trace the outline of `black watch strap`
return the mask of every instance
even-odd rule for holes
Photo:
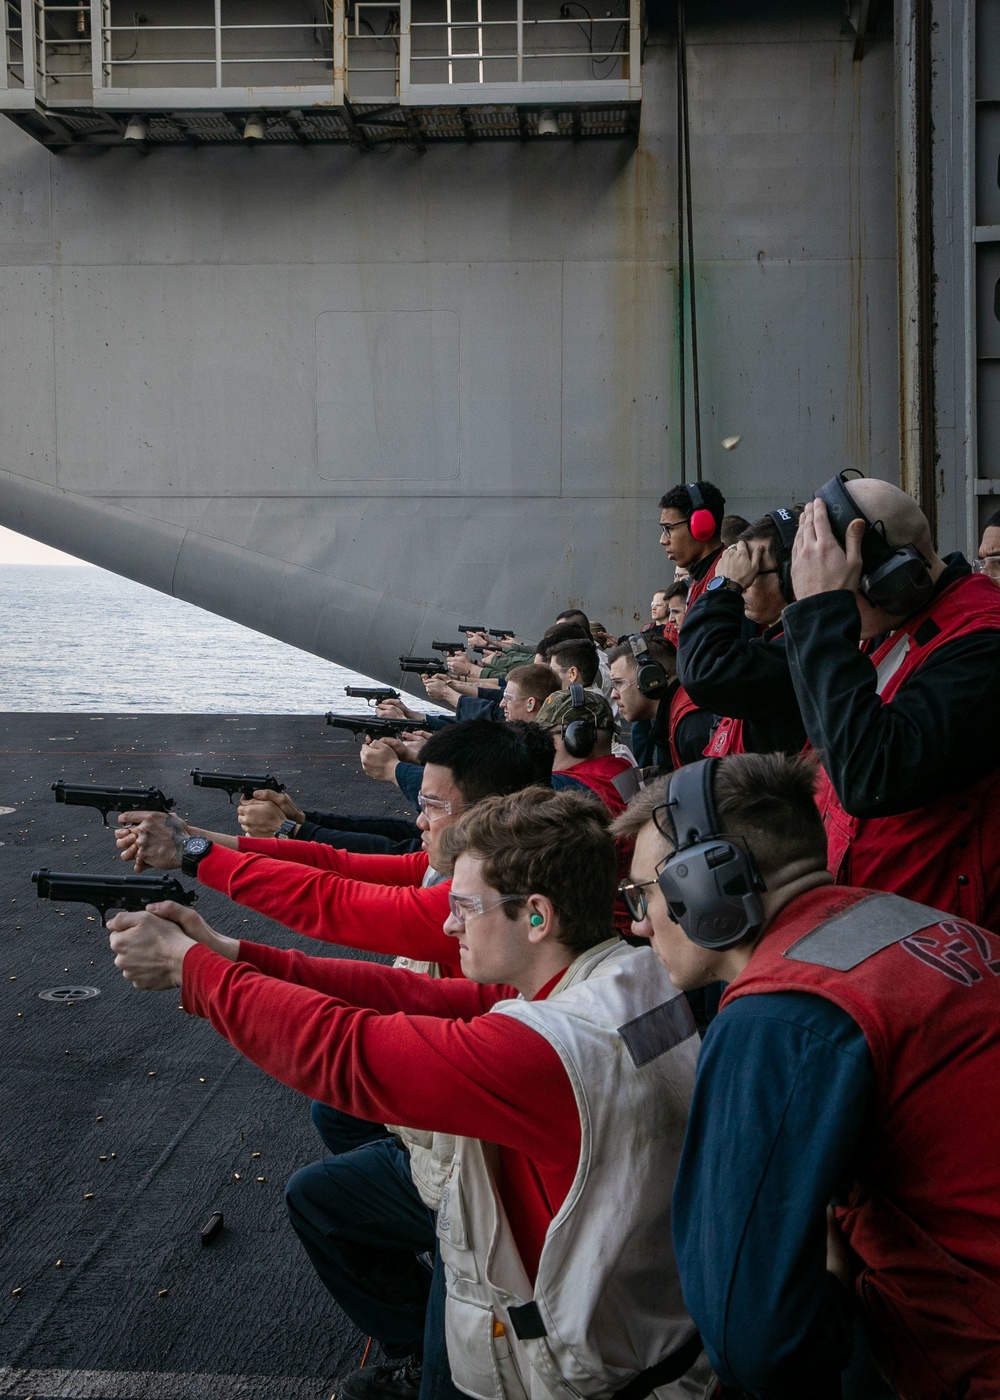
[[[196,877],[200,863],[211,850],[214,843],[209,839],[198,835],[186,839],[183,843],[181,869],[183,874],[192,877]]]

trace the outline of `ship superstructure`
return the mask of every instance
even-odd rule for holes
[[[5,0],[0,105],[12,119],[0,130],[0,324],[4,338],[0,520],[18,530],[326,656],[389,678],[397,655],[474,614],[531,632],[572,599],[619,632],[666,571],[654,532],[658,496],[684,474],[697,474],[690,294],[696,293],[701,469],[745,516],[799,498],[844,465],[901,481],[936,519],[942,548],[968,547],[1000,478],[992,444],[997,206],[994,93],[1000,5],[832,3],[659,6],[616,0],[603,9],[555,0],[130,0]]]

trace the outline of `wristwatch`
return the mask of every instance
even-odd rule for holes
[[[277,839],[289,839],[293,837],[297,831],[300,824],[290,819],[281,823],[275,835]]]
[[[186,839],[183,843],[181,869],[183,874],[195,878],[201,860],[211,851],[213,843],[210,839],[200,836],[194,836]]]
[[[706,586],[705,592],[713,592],[727,589],[742,597],[745,591],[744,587],[733,579],[727,578],[720,575],[715,575]]]

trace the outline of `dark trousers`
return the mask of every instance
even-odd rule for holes
[[[424,1365],[419,1400],[463,1400],[451,1381],[446,1352],[444,1321],[445,1297],[444,1273],[436,1247],[435,1215],[423,1202],[412,1180],[408,1151],[383,1128],[315,1102],[312,1112],[315,1125],[333,1154],[296,1172],[285,1189],[289,1218],[323,1284],[359,1329],[377,1340],[390,1361],[423,1351]]]

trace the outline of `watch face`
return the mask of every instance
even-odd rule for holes
[[[212,844],[210,840],[204,837],[195,836],[189,838],[184,842],[183,851],[185,857],[197,859],[207,854]]]
[[[706,591],[716,591],[725,586],[727,580],[721,576],[717,575],[706,585]]]

